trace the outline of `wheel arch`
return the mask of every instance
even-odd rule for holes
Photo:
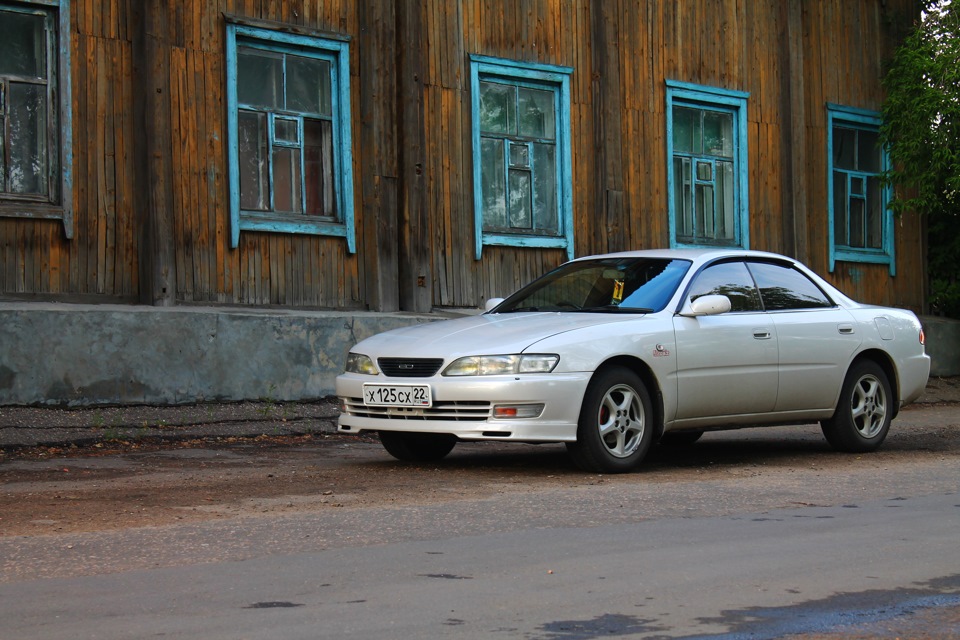
[[[653,408],[655,423],[654,442],[658,441],[663,432],[664,416],[664,404],[662,392],[657,377],[647,363],[638,358],[625,355],[612,357],[600,364],[594,372],[593,377],[607,368],[619,366],[629,369],[637,375],[647,388]]]
[[[898,415],[900,407],[900,386],[898,373],[893,361],[887,353],[879,349],[868,349],[858,354],[851,362],[848,370],[860,361],[871,361],[881,368],[886,376],[891,387],[892,399],[892,413],[891,418],[895,418]]]

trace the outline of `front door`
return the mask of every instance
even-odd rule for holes
[[[674,316],[678,373],[678,419],[686,419],[753,414],[773,411],[776,403],[778,390],[778,343],[776,327],[770,315],[762,311],[759,296],[751,276],[743,262],[728,262],[709,266],[696,277],[688,294],[691,301],[703,295],[720,294],[731,299],[731,311],[720,315],[695,317]]]

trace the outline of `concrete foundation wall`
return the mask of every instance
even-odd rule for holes
[[[921,320],[926,338],[926,349],[931,358],[931,376],[944,377],[960,375],[960,321],[946,318],[924,316]]]
[[[348,349],[357,341],[381,331],[447,317],[441,314],[432,315],[192,308],[6,303],[0,309],[0,405],[43,405],[76,406],[142,404],[168,405],[201,402],[270,399],[278,401],[306,401],[332,395]],[[960,321],[925,316],[923,322],[932,359],[932,376],[960,376]]]
[[[388,329],[439,319],[434,315],[226,310],[203,308],[170,308],[7,303],[0,310],[0,405],[54,405],[77,406],[124,404],[178,404],[211,401],[265,400],[304,401],[332,395],[348,349],[358,340]]]

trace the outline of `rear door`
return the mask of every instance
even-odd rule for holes
[[[839,307],[808,277],[787,263],[748,261],[750,271],[758,286],[763,304],[775,324],[779,342],[779,388],[775,411],[804,411],[832,408],[839,393],[848,364],[862,339],[852,316],[845,310]]]

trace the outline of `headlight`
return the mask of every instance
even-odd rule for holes
[[[350,352],[347,357],[345,370],[349,373],[356,373],[370,375],[378,375],[379,371],[368,356],[361,354]]]
[[[463,357],[450,364],[443,372],[443,376],[503,375],[526,373],[549,373],[555,368],[559,361],[559,356],[551,354],[525,354],[523,355],[500,355]]]

